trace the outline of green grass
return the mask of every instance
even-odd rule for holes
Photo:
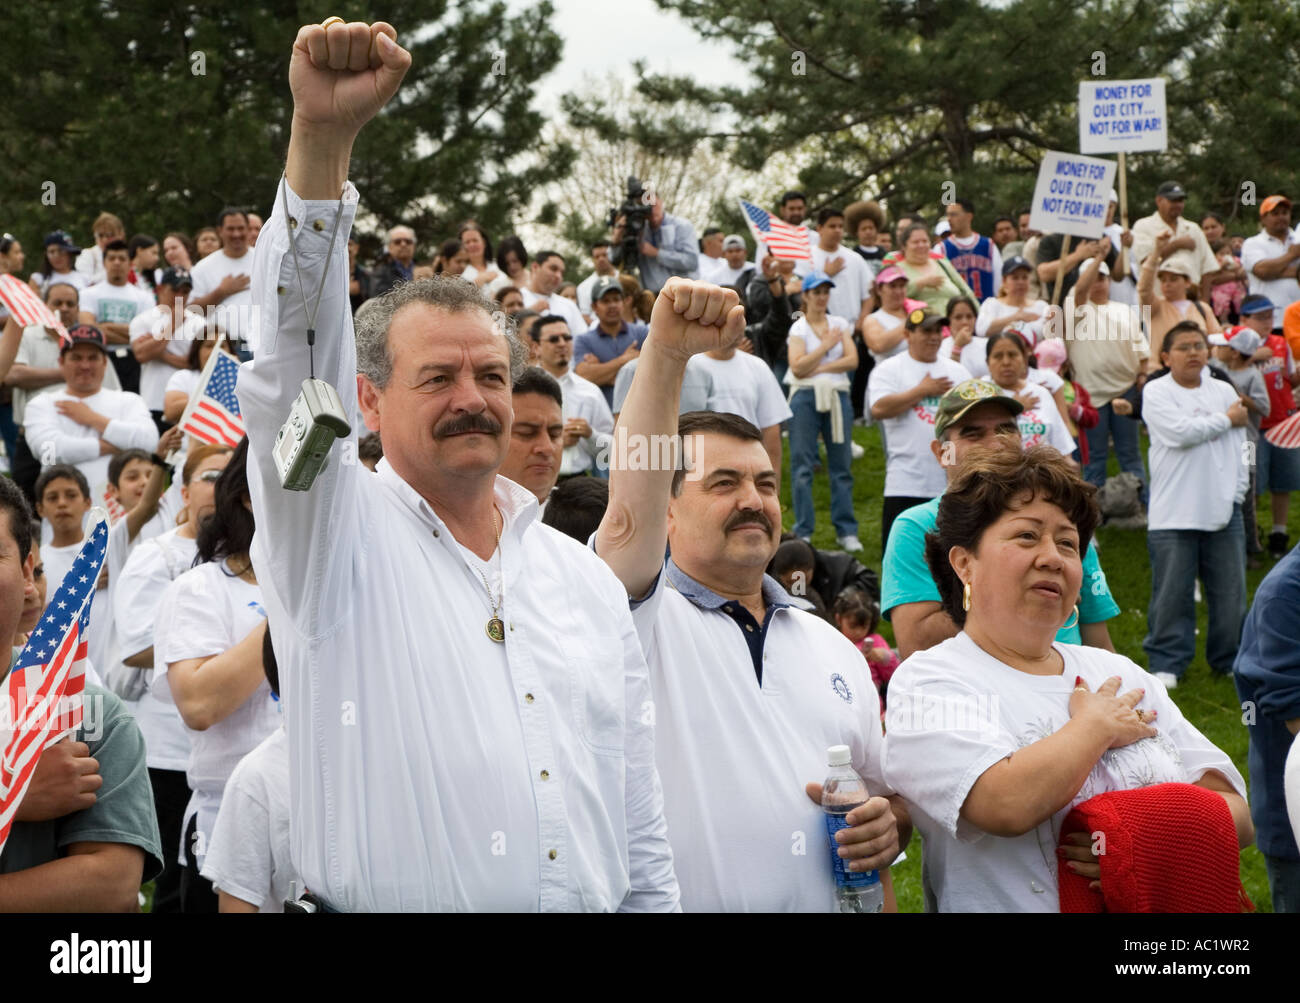
[[[1100,529],[1097,537],[1100,558],[1110,589],[1122,612],[1107,624],[1115,649],[1145,668],[1148,662],[1141,645],[1146,629],[1151,580],[1145,530]],[[1242,711],[1231,677],[1214,677],[1204,658],[1206,612],[1204,604],[1197,604],[1198,652],[1172,697],[1190,722],[1231,758],[1242,774],[1248,778],[1247,760],[1248,732],[1241,719]],[[877,428],[853,427],[853,437],[867,452],[853,464],[855,509],[864,550],[859,559],[879,573],[882,557],[879,534],[884,476],[884,457]],[[908,849],[906,861],[892,869],[900,912],[920,912],[923,908],[920,871],[922,843],[917,835]],[[1247,893],[1259,912],[1272,911],[1263,856],[1253,845],[1241,853],[1241,878]],[[811,542],[820,549],[839,548],[829,518],[831,493],[825,471],[814,476],[813,491],[818,523]],[[789,452],[787,439],[782,497],[784,528],[792,528],[794,516],[789,493]],[[1265,555],[1262,569],[1247,572],[1248,598],[1253,599],[1254,591],[1273,564]],[[1300,506],[1291,505],[1287,527],[1292,540],[1300,539]],[[1259,508],[1259,523],[1263,539],[1272,521],[1267,495]],[[892,628],[882,619],[881,633],[893,644]],[[1110,474],[1119,472],[1113,452],[1110,459]],[[1146,443],[1144,435],[1141,448],[1145,459]]]

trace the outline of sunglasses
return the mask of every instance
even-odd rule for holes
[[[552,336],[544,339],[545,343],[554,344],[561,342],[570,342],[574,340],[574,336],[570,334],[564,334],[562,335]]]
[[[398,238],[393,238],[389,243],[398,244],[413,244],[415,241],[409,238],[400,237]]]

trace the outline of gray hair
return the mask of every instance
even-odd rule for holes
[[[481,312],[491,320],[495,330],[507,340],[511,383],[518,379],[528,364],[529,350],[517,337],[514,320],[494,303],[484,298],[476,286],[457,277],[436,276],[397,284],[386,294],[366,301],[355,317],[355,340],[357,356],[357,371],[379,389],[385,388],[392,376],[393,360],[388,343],[388,336],[393,318],[403,307],[415,303],[422,303],[449,313]]]

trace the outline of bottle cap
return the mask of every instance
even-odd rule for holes
[[[827,753],[828,761],[828,765],[832,767],[846,766],[851,764],[851,751],[849,746],[845,745],[834,745],[829,747]]]

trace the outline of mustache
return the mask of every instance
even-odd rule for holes
[[[741,510],[729,519],[724,527],[724,532],[729,532],[737,526],[746,523],[756,523],[762,526],[770,535],[772,531],[772,523],[762,510]]]
[[[489,415],[485,414],[466,414],[448,420],[435,428],[434,434],[436,439],[441,439],[455,435],[471,432],[479,432],[495,436],[500,434],[502,430],[502,425]]]

